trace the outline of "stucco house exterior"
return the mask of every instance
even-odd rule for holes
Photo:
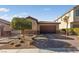
[[[38,21],[37,19],[30,16],[29,16],[25,18],[33,20],[32,21],[32,29],[24,31],[27,33],[32,34],[39,34],[44,33],[42,34],[49,33],[57,33],[57,32],[59,29],[59,23],[58,22],[54,22],[44,21]]]
[[[10,36],[11,35],[11,31],[10,22],[2,19],[0,19],[0,36]]]
[[[79,6],[78,5],[76,6],[67,12],[63,15],[59,17],[59,18],[54,21],[56,22],[60,22],[59,27],[59,29],[63,29],[66,28],[67,24],[65,21],[64,23],[64,17],[67,16],[69,17],[68,21],[68,28],[79,28]]]

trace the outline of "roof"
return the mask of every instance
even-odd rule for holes
[[[27,17],[26,18],[26,19],[31,18],[31,19],[36,21],[37,22],[39,21],[35,18],[30,16]]]
[[[65,15],[70,12],[77,7],[79,7],[79,5],[78,5],[74,7],[64,14],[55,20],[56,21],[61,18]]]
[[[46,24],[50,24],[48,23],[53,24],[58,24],[60,23],[56,22],[51,21],[53,22],[45,21],[38,21],[36,18],[29,16],[27,17],[26,18],[26,19],[31,18],[31,19],[36,21],[38,24],[43,24],[41,23]]]
[[[10,23],[10,22],[3,19],[0,19],[0,22],[4,23],[9,25]]]
[[[53,22],[45,21],[40,21],[37,23],[42,24],[61,24],[59,22],[55,22],[51,21]]]

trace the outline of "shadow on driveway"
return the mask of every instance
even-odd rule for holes
[[[74,51],[78,51],[77,48],[68,43],[63,41],[51,40],[44,40],[40,39],[42,40],[36,40],[33,42],[34,46],[36,46],[38,48],[48,50],[52,51],[61,52],[66,51],[67,52]],[[61,49],[58,49],[59,48]],[[63,48],[65,49],[62,49]],[[68,48],[68,49],[67,50],[67,48]]]

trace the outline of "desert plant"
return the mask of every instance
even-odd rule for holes
[[[16,44],[15,47],[20,47],[22,45],[20,44]]]
[[[14,43],[10,43],[10,45],[14,45]]]
[[[24,43],[25,42],[21,40],[20,43]]]
[[[19,37],[18,39],[20,40],[22,38]]]

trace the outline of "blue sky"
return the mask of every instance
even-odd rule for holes
[[[76,5],[0,5],[0,18],[10,21],[11,21],[13,17],[24,17],[31,16],[39,20],[40,21],[52,21],[56,19],[60,16],[64,14],[66,12],[75,6]]]

